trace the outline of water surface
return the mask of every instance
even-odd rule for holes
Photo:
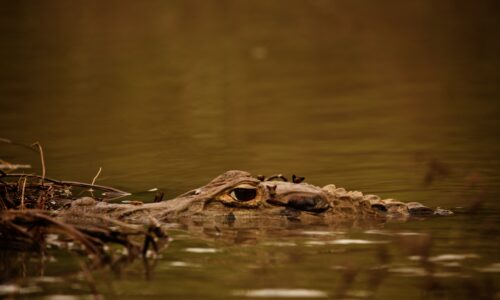
[[[468,3],[461,1],[373,2],[319,1],[191,1],[105,2],[26,1],[5,3],[0,10],[0,117],[2,121],[0,136],[24,143],[41,142],[45,149],[49,177],[90,182],[100,167],[104,168],[97,183],[115,186],[134,193],[132,198],[149,202],[154,196],[146,190],[157,187],[171,197],[199,186],[228,169],[241,169],[257,174],[300,174],[316,185],[332,184],[383,196],[454,209],[457,213],[454,217],[385,225],[380,228],[344,228],[337,231],[320,228],[291,228],[280,230],[230,230],[217,237],[179,230],[170,233],[174,238],[149,277],[140,262],[132,264],[118,276],[108,270],[95,271],[98,291],[109,298],[196,298],[317,297],[397,299],[401,297],[498,298],[499,261],[498,254],[499,186],[500,41],[497,37],[498,9],[497,2]],[[88,284],[72,274],[78,270],[74,256],[56,252],[41,267],[36,258],[18,257],[25,263],[2,273],[0,296],[20,287],[23,297],[58,296],[91,297]],[[1,145],[1,158],[12,162],[32,164],[38,173],[38,156],[18,148]],[[433,174],[435,164],[445,167],[446,174]],[[418,259],[422,255],[430,256],[430,263]]]

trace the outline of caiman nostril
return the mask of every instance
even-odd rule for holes
[[[297,195],[290,198],[287,202],[287,207],[293,208],[305,211],[316,212],[320,212],[325,210],[329,208],[328,202],[318,195],[312,197],[304,195]]]

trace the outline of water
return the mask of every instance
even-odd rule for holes
[[[120,276],[106,269],[93,272],[99,292],[108,298],[218,298],[297,297],[378,298],[498,298],[499,260],[499,151],[500,41],[497,37],[498,6],[497,2],[467,3],[459,1],[380,2],[322,1],[197,1],[100,2],[28,1],[5,3],[0,10],[0,116],[3,122],[0,136],[24,143],[42,142],[46,155],[48,177],[90,182],[100,167],[104,168],[97,183],[118,187],[134,193],[132,198],[147,201],[154,197],[146,190],[157,187],[171,197],[203,184],[228,169],[242,169],[256,174],[293,173],[306,176],[308,182],[321,185],[330,183],[387,197],[450,208],[459,212],[454,217],[385,225],[381,228],[298,228],[238,231],[224,228],[221,236],[181,230],[169,232],[174,238],[149,276],[139,261],[127,266]],[[2,271],[0,296],[17,291],[23,297],[92,297],[88,283],[74,274],[79,270],[76,256],[55,252],[45,261],[21,255],[11,261],[24,262]],[[1,145],[2,158],[11,162],[32,164],[38,172],[38,157],[20,148]],[[450,172],[426,181],[433,161]],[[429,265],[417,259],[424,252],[432,258]]]

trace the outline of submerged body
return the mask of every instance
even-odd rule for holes
[[[365,195],[357,191],[347,191],[343,188],[337,188],[332,184],[322,187],[300,182],[274,181],[255,177],[245,171],[227,171],[204,186],[181,195],[173,199],[160,202],[137,205],[125,204],[115,204],[100,202],[88,197],[74,201],[69,208],[61,212],[61,216],[68,220],[95,214],[130,223],[147,223],[151,221],[186,223],[206,222],[232,224],[252,223],[258,220],[268,222],[290,222],[308,224],[335,224],[361,222],[383,222],[393,220],[406,220],[412,217],[453,214],[449,210],[432,209],[415,202],[405,203],[390,199],[381,200],[377,195]]]

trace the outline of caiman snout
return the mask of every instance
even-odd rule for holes
[[[327,198],[324,192],[318,189],[306,188],[301,185],[290,183],[280,183],[276,185],[271,184],[266,186],[268,191],[268,196],[267,203],[278,206],[282,206],[304,211],[317,212],[321,212],[327,210],[330,206]]]
[[[285,200],[286,206],[292,208],[306,211],[317,212],[322,212],[330,207],[328,201],[322,195],[318,194],[297,193],[293,193],[290,195],[284,196],[282,200]]]

